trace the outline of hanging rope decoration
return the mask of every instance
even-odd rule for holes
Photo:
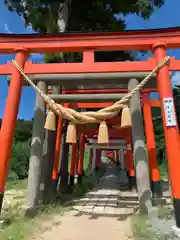
[[[108,129],[105,120],[113,117],[118,115],[120,110],[122,109],[121,127],[129,127],[132,125],[131,120],[130,112],[128,107],[128,103],[133,96],[140,90],[141,90],[151,77],[160,69],[169,62],[170,58],[168,55],[162,62],[158,64],[150,74],[135,88],[120,100],[116,102],[111,106],[102,109],[96,112],[92,111],[88,112],[78,112],[70,108],[64,108],[62,105],[55,103],[55,101],[41,91],[33,82],[24,72],[22,68],[20,67],[16,61],[12,60],[13,64],[22,75],[25,79],[36,91],[44,100],[48,104],[50,109],[46,119],[45,128],[52,131],[56,131],[56,121],[55,114],[61,117],[70,121],[67,131],[66,142],[69,143],[76,143],[76,124],[100,123],[98,137],[98,143],[103,144],[107,144],[109,140],[108,137]]]

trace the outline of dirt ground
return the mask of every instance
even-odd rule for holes
[[[31,239],[42,240],[85,240],[108,239],[115,240],[119,239],[123,240],[132,239],[131,222],[131,217],[134,213],[134,209],[137,205],[137,201],[132,199],[132,192],[128,197],[128,192],[120,192],[119,187],[119,171],[110,164],[107,169],[105,176],[101,178],[99,184],[90,192],[83,198],[78,200],[71,210],[66,213],[62,216],[56,216],[51,226],[38,236]]]

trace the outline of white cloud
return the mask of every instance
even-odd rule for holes
[[[7,24],[5,22],[4,27],[4,29],[6,33],[12,34],[13,33],[9,28]]]
[[[171,78],[172,86],[179,85],[180,85],[180,71],[176,71],[172,76]]]

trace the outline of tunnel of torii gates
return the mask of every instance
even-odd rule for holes
[[[0,34],[0,54],[15,54],[15,61],[41,90],[64,105],[73,108],[73,104],[76,103],[76,108],[82,109],[95,108],[103,108],[120,99],[123,95],[132,90],[154,69],[165,59],[167,49],[180,48],[180,28],[119,32],[85,33],[48,34],[44,35],[35,34],[27,35]],[[136,177],[136,182],[139,200],[140,212],[152,199],[152,192],[157,197],[161,197],[159,171],[157,165],[157,160],[151,112],[151,105],[161,106],[162,118],[169,169],[173,203],[176,222],[176,226],[180,228],[180,172],[179,168],[180,150],[180,143],[179,132],[174,107],[170,76],[170,71],[180,71],[180,61],[170,57],[169,62],[159,69],[140,91],[135,94],[129,101],[129,106],[132,126],[128,128],[120,128],[120,115],[106,121],[109,128],[109,150],[112,142],[113,150],[124,149],[124,161],[130,180]],[[58,118],[57,131],[44,130],[46,103],[38,94],[36,101],[28,181],[28,206],[29,210],[36,209],[41,200],[51,197],[53,180],[57,179],[58,157],[60,146],[62,147],[60,170],[60,181],[59,188],[62,193],[68,186],[68,154],[69,144],[65,141],[66,137],[68,121]],[[22,74],[12,62],[0,65],[0,75],[6,75],[11,76],[0,135],[0,201],[2,205],[6,180],[14,133],[21,95],[22,87],[28,85]],[[146,61],[114,62],[95,62],[95,52],[102,51],[118,51],[132,50],[136,51],[143,50],[152,52],[153,56]],[[70,176],[75,174],[75,154],[79,154],[77,171],[80,183],[82,182],[84,145],[85,139],[95,139],[96,131],[88,125],[77,126],[78,142],[72,144],[72,159],[70,169]],[[83,60],[79,63],[70,63],[36,64],[26,60],[29,54],[38,53],[51,53],[53,52],[82,52]],[[158,90],[160,97],[160,102],[148,99],[149,92]],[[100,148],[96,148],[96,163],[92,160],[92,168],[98,167],[99,151],[105,149],[104,145]],[[142,109],[144,114],[145,132],[142,116]],[[115,139],[120,141],[118,145],[114,144]],[[60,96],[60,90],[67,91],[62,94]],[[125,141],[124,146],[120,144],[123,139]],[[71,185],[74,177],[70,177]],[[50,85],[52,90],[48,92]],[[147,145],[145,142],[145,133]],[[62,141],[60,137],[62,133]],[[123,115],[123,108],[121,119]]]

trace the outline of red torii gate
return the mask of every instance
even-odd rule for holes
[[[147,147],[149,159],[149,163],[151,175],[151,181],[153,194],[157,194],[157,195],[161,196],[160,181],[160,175],[158,167],[158,163],[156,151],[156,146],[153,125],[152,118],[151,107],[161,107],[160,101],[155,99],[149,99],[148,95],[151,92],[157,92],[157,89],[144,89],[141,92],[142,97],[141,98],[142,103],[145,122],[145,129],[147,141]],[[61,94],[73,94],[78,93],[83,94],[102,93],[100,94],[107,93],[123,93],[127,92],[127,89],[95,89],[80,89],[72,90],[63,90]],[[64,103],[64,107],[79,108],[102,108],[110,106],[114,103],[105,102],[103,103]],[[109,132],[109,137],[114,139],[118,139],[121,137],[127,140],[131,145],[131,141],[128,136],[129,131],[121,129],[120,131],[115,130],[115,132],[112,128]],[[126,166],[129,171],[129,179],[131,183],[131,179],[135,178],[135,173],[134,168],[133,159],[131,155],[132,153],[132,148],[128,153],[126,159]],[[55,163],[54,168],[54,179],[56,179],[58,172],[60,145],[59,143],[60,135],[57,135],[58,146],[57,153],[54,160]],[[97,128],[90,129],[86,128],[83,128],[83,133],[89,138],[97,138],[98,130]],[[116,125],[120,127],[121,117],[115,117],[107,120],[108,125]],[[75,171],[74,167],[71,167],[71,171],[70,178],[72,180],[74,175],[74,171]],[[72,166],[74,163],[74,155],[72,158]],[[48,93],[50,94],[53,92],[49,89]],[[73,146],[73,154],[75,150]],[[159,185],[159,187],[156,186]]]
[[[170,29],[131,31],[120,33],[100,33],[80,34],[32,35],[0,35],[0,53],[16,53],[16,62],[24,69],[26,74],[57,73],[75,73],[124,72],[129,71],[133,72],[146,71],[151,71],[160,62],[166,57],[166,48],[179,48],[180,44],[180,28],[172,28]],[[171,58],[169,66],[165,66],[157,73],[157,83],[161,101],[163,122],[165,136],[166,148],[168,159],[172,189],[173,201],[177,226],[180,227],[180,214],[177,213],[180,211],[180,179],[178,159],[180,158],[179,137],[179,132],[177,124],[169,125],[165,110],[166,100],[173,104],[172,98],[173,98],[170,80],[169,71],[180,71],[180,60],[176,60]],[[0,143],[3,147],[0,153],[0,194],[2,203],[7,172],[8,161],[10,157],[15,126],[23,83],[22,77],[18,71],[11,63],[0,65],[0,75],[12,75],[12,79],[10,85],[0,135]],[[150,50],[154,52],[154,57],[144,62],[120,62],[106,63],[94,62],[94,51],[112,51],[114,50]],[[58,52],[56,51],[69,52],[83,52],[83,63],[43,64],[34,64],[30,62],[25,62],[29,53],[37,53]]]

